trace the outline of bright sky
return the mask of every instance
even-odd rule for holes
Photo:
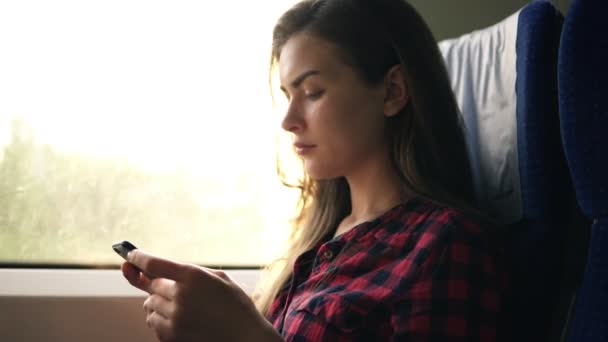
[[[123,156],[140,165],[154,169],[181,166],[199,173],[225,172],[234,166],[258,162],[264,154],[274,158],[274,133],[278,124],[272,112],[267,79],[272,26],[280,15],[294,0],[234,1],[150,1],[126,0],[92,1],[0,1],[0,143],[8,139],[7,125],[12,116],[22,116],[34,126],[37,138],[59,149],[76,150],[88,153]],[[209,168],[210,163],[221,162],[227,167]]]

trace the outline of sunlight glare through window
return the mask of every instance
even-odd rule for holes
[[[184,261],[221,265],[259,265],[271,260],[286,237],[289,217],[293,217],[297,194],[281,186],[275,172],[276,142],[281,108],[272,108],[268,83],[268,69],[272,28],[279,15],[295,1],[139,1],[135,0],[83,1],[25,1],[0,2],[0,202],[0,262],[33,263],[119,263],[110,246],[113,241],[127,239],[151,252]]]

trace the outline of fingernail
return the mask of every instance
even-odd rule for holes
[[[129,251],[127,254],[127,260],[130,261],[132,260],[133,252],[134,251]]]

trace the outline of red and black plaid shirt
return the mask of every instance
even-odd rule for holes
[[[272,303],[267,318],[287,341],[497,341],[499,321],[504,305],[505,276],[489,238],[479,225],[456,210],[434,204],[425,200],[417,199],[393,208],[375,220],[364,223],[337,237],[329,236],[315,248],[302,254],[295,262],[293,276]]]

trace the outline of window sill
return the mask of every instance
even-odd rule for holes
[[[147,294],[131,286],[123,277],[119,270],[59,269],[0,269],[0,334],[2,341],[35,342],[39,341],[58,342],[99,342],[112,341],[147,342],[156,340],[153,331],[147,327],[142,306]],[[259,274],[258,270],[229,270],[225,272],[241,285],[249,294],[253,290]]]
[[[114,297],[145,296],[145,292],[131,286],[122,275],[121,270],[99,270],[45,269],[0,269],[0,296],[10,296],[77,297]],[[241,285],[246,292],[250,293],[254,290],[259,274],[258,270],[228,270],[224,271]]]

